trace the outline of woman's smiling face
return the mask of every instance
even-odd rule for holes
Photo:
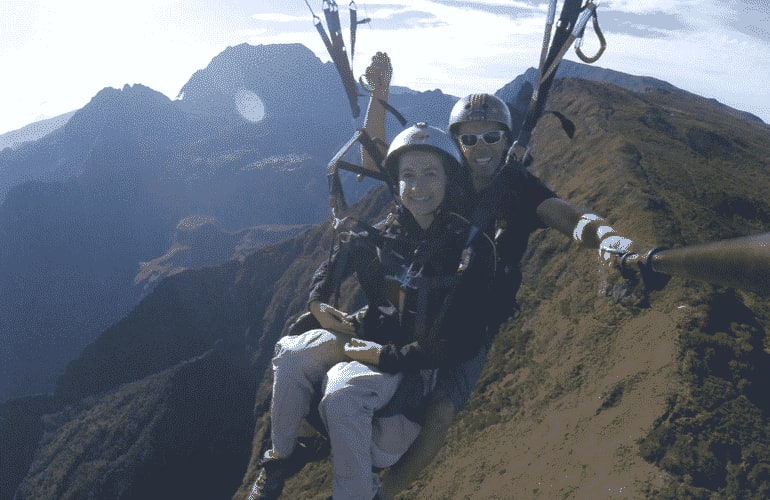
[[[402,153],[398,158],[399,186],[399,196],[402,204],[412,215],[421,227],[425,229],[433,222],[434,213],[444,200],[447,184],[447,177],[444,166],[444,162],[441,154],[433,151],[421,149],[410,149]]]

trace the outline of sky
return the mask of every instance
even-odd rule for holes
[[[0,0],[0,133],[81,108],[101,89],[141,83],[174,99],[191,76],[229,46],[241,44],[302,43],[324,61],[331,60],[313,24],[311,11],[323,19],[322,0],[131,0]],[[770,3],[766,0],[613,0],[600,1],[597,16],[609,46],[595,66],[662,79],[678,87],[752,113],[770,124]],[[389,53],[394,69],[392,84],[422,91],[436,89],[458,97],[473,92],[494,92],[530,67],[537,67],[548,4],[546,0],[486,0],[470,2],[447,0],[404,0],[399,2],[355,1],[359,18],[369,17],[372,22],[358,27],[353,64],[354,75],[359,76],[377,50]],[[349,0],[339,2],[345,41],[350,51],[348,28]],[[589,27],[583,49],[589,55],[598,47],[595,36]],[[578,61],[573,50],[564,58]]]

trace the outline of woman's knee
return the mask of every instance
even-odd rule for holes
[[[362,409],[359,401],[351,393],[351,391],[342,388],[337,390],[329,392],[325,392],[319,404],[319,412],[327,422],[327,427],[329,422],[338,424],[362,413]]]
[[[284,366],[288,365],[292,366],[301,365],[319,357],[326,349],[323,347],[324,343],[334,341],[333,335],[325,330],[311,330],[299,335],[292,335],[283,337],[276,342],[274,353],[272,360],[274,366]]]
[[[329,416],[334,415],[342,417],[367,413],[367,396],[370,392],[370,388],[360,382],[362,381],[361,374],[367,370],[365,366],[355,362],[340,362],[331,367],[326,373],[323,383],[323,396],[319,405],[321,413]]]

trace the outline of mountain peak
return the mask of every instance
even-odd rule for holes
[[[297,111],[313,104],[304,99],[315,99],[320,94],[326,99],[339,94],[342,99],[342,90],[330,62],[325,64],[302,44],[287,44],[251,45],[244,43],[226,49],[211,60],[207,67],[196,72],[181,89],[177,97],[180,107],[188,112],[214,116],[244,117],[238,105],[246,92],[253,100],[257,99],[269,116],[271,110],[283,108],[297,101]]]

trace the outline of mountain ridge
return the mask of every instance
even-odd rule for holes
[[[574,246],[561,235],[544,230],[534,235],[524,262],[525,280],[519,298],[525,313],[507,323],[498,336],[476,393],[453,427],[447,448],[411,489],[411,496],[437,498],[470,495],[494,497],[515,491],[528,496],[596,495],[605,492],[664,498],[709,494],[741,494],[770,487],[761,474],[768,421],[756,396],[761,393],[768,316],[765,298],[675,278],[663,291],[647,295],[619,280],[616,269],[600,270],[592,252]],[[567,200],[594,209],[641,244],[678,246],[767,230],[767,126],[742,120],[705,101],[665,92],[633,94],[608,84],[566,79],[555,84],[549,105],[573,122],[577,132],[569,139],[558,120],[544,116],[532,141],[536,159],[530,168]],[[56,397],[71,406],[87,400],[101,406],[127,389],[140,401],[160,393],[141,394],[148,381],[220,345],[223,352],[248,354],[242,377],[259,383],[237,393],[248,409],[238,415],[253,424],[251,442],[227,439],[234,457],[250,457],[238,466],[243,478],[226,480],[233,498],[246,498],[268,427],[269,361],[274,343],[292,317],[304,309],[308,275],[328,253],[331,228],[325,223],[283,242],[218,266],[183,272],[161,282],[130,315],[104,333],[69,368],[58,384]],[[29,475],[19,479],[21,491],[31,498],[50,482],[40,465],[74,471],[85,464],[58,460],[51,451],[29,443],[34,450]],[[310,464],[287,484],[286,497],[325,498],[328,494],[328,461]],[[46,419],[43,442],[86,440],[89,426],[73,427],[79,417],[60,413]],[[59,488],[109,495],[134,491],[130,483],[109,482],[81,474]],[[389,195],[382,189],[364,198],[354,210],[375,221],[389,205]],[[722,448],[729,436],[719,433],[740,415],[749,434],[733,429],[734,448]],[[179,436],[192,435],[198,427],[180,417],[176,422]],[[691,413],[708,415],[711,426],[687,427]],[[184,440],[164,453],[183,462]],[[118,421],[102,412],[101,423],[116,433]],[[688,438],[703,443],[698,454],[688,454]],[[152,448],[142,463],[151,463],[162,450]],[[196,398],[213,398],[212,392],[202,391]]]
[[[480,484],[469,475],[487,479],[485,492],[534,491],[534,481],[557,486],[537,488],[539,494],[597,491],[609,484],[584,452],[560,463],[582,481],[555,477],[554,452],[594,446],[620,462],[606,465],[630,481],[625,488],[671,495],[763,491],[762,468],[767,421],[761,401],[767,307],[762,297],[674,279],[667,289],[645,299],[615,280],[614,271],[602,276],[588,252],[574,248],[561,236],[543,232],[534,236],[525,259],[525,283],[519,299],[533,312],[514,321],[499,336],[477,394],[456,424],[447,451],[414,488],[431,497],[452,496]],[[58,380],[54,395],[10,400],[0,406],[0,443],[12,459],[0,464],[0,492],[20,490],[31,498],[52,485],[51,471],[66,472],[59,491],[101,492],[108,497],[138,491],[125,474],[89,476],[85,458],[74,453],[65,458],[37,441],[91,442],[91,425],[78,427],[79,412],[67,412],[65,407],[104,408],[124,390],[135,399],[164,400],[161,393],[143,393],[140,387],[173,388],[146,382],[161,374],[180,373],[179,385],[195,374],[174,368],[193,360],[207,365],[211,349],[235,360],[216,367],[243,380],[261,381],[258,389],[240,383],[232,389],[245,406],[231,405],[234,421],[247,422],[254,440],[227,438],[232,456],[240,457],[239,476],[219,483],[239,499],[250,486],[265,433],[269,386],[265,375],[276,338],[305,306],[307,278],[332,244],[326,222],[285,241],[218,265],[181,272],[164,280],[135,304],[91,289],[91,296],[127,309],[95,329],[94,336]],[[667,88],[631,93],[612,85],[568,78],[556,81],[548,106],[572,122],[576,132],[571,140],[553,115],[544,115],[533,138],[534,171],[567,200],[596,210],[641,243],[675,246],[767,231],[770,209],[766,200],[768,127],[700,97]],[[0,209],[0,235],[20,248],[13,259],[37,257],[34,267],[64,282],[53,298],[75,295],[66,283],[98,262],[109,268],[119,219],[132,240],[143,240],[147,230],[156,234],[154,250],[126,248],[134,264],[121,271],[131,282],[140,263],[167,252],[173,230],[188,211],[172,208],[186,204],[158,195],[157,179],[185,179],[185,185],[226,171],[243,184],[239,171],[259,163],[275,173],[291,165],[292,182],[266,177],[277,194],[296,193],[298,170],[286,151],[253,145],[267,130],[229,112],[206,121],[205,115],[183,115],[201,135],[180,149],[189,161],[181,166],[154,160],[175,157],[167,142],[148,151],[148,130],[105,123],[101,149],[88,150],[77,176],[66,183],[36,182],[14,187]],[[301,194],[326,200],[324,168],[329,156],[355,129],[345,126],[317,153],[318,139],[297,154],[299,164],[318,169],[317,185]],[[393,94],[413,116],[425,105],[436,123],[445,123],[453,97],[437,92]],[[96,103],[138,95],[166,109],[167,124],[177,115],[172,102],[140,85],[102,93]],[[287,487],[310,499],[308,488],[318,489],[329,463],[313,463]],[[736,418],[733,408],[744,408],[743,428],[757,428],[754,445],[736,428],[740,447],[729,447],[717,426],[730,430]],[[577,427],[592,428],[598,436],[611,431],[613,423],[640,442],[592,443]],[[363,196],[355,211],[377,219],[389,203],[386,191]],[[494,446],[496,434],[523,436],[507,444],[526,458],[528,445],[538,450],[536,468]],[[153,447],[132,466],[142,467],[169,452],[183,468],[186,437],[178,448]],[[693,412],[708,415],[713,427],[701,424],[697,438],[685,417]],[[177,413],[178,436],[192,436],[202,428]],[[21,240],[7,237],[34,226],[49,239]],[[103,234],[95,251],[84,228],[96,220]],[[563,441],[553,416],[561,408],[570,409]],[[122,422],[105,410],[102,425],[118,436]],[[710,387],[720,387],[721,417],[710,410]],[[118,215],[140,211],[163,213],[163,219],[132,219]],[[83,253],[89,257],[63,268],[43,267]],[[215,389],[194,395],[211,408],[218,403]],[[650,366],[622,368],[611,359],[633,363],[635,353]],[[696,437],[705,449],[691,455],[683,443]],[[39,200],[50,200],[60,218],[49,219]],[[134,110],[125,109],[121,123],[141,125]],[[32,241],[48,241],[56,235],[53,257]],[[465,468],[451,454],[464,455],[482,466]],[[624,425],[621,416],[641,412],[633,429]],[[219,219],[212,204],[194,212]],[[682,390],[665,393],[664,379],[673,380]],[[243,191],[244,200],[262,201],[253,189]],[[121,199],[119,207],[100,204],[101,198]],[[553,357],[576,343],[571,358]],[[461,447],[471,441],[485,444],[476,451]],[[644,409],[643,388],[655,400]],[[347,113],[343,94],[334,104]],[[249,360],[235,362],[237,352],[246,352]],[[500,457],[491,465],[481,452]],[[137,421],[153,413],[136,411]],[[512,462],[522,473],[500,464]],[[237,216],[221,218],[229,226]],[[153,220],[153,229],[138,223]],[[594,370],[606,377],[592,380]],[[635,347],[625,353],[622,342]]]

